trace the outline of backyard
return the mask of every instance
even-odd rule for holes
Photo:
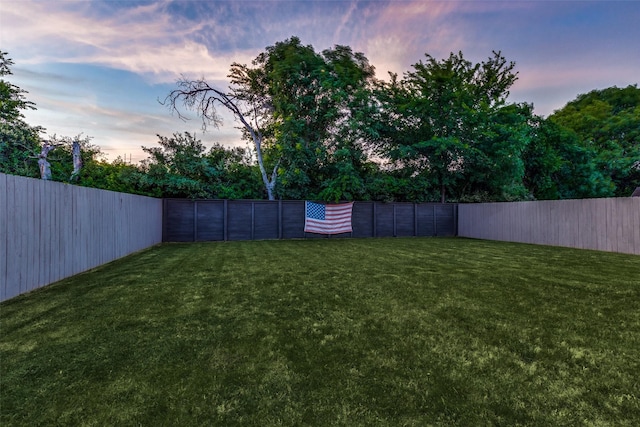
[[[160,245],[0,304],[0,425],[62,425],[379,426],[470,425],[640,425],[640,256],[459,238],[388,238],[384,239],[318,239],[175,244]]]

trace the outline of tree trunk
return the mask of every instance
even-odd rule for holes
[[[81,150],[79,141],[74,141],[72,146],[73,162],[73,172],[69,180],[72,181],[78,178],[80,171],[82,167]]]
[[[43,146],[41,151],[38,157],[38,162],[40,171],[41,179],[46,180],[51,180],[52,178],[50,163],[47,160],[48,153],[56,147],[48,142],[46,142]]]

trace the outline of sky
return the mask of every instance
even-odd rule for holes
[[[447,58],[451,52],[462,52],[466,59],[479,63],[498,51],[509,61],[515,61],[519,80],[512,86],[509,101],[533,103],[535,113],[545,117],[582,94],[592,90],[640,83],[640,0],[615,1],[541,0],[532,1],[340,0],[250,0],[216,1],[194,0],[123,1],[103,0],[0,0],[0,47],[13,61],[13,75],[4,77],[27,92],[26,98],[36,104],[37,110],[25,112],[27,123],[47,128],[42,137],[88,135],[110,162],[119,156],[135,163],[148,157],[140,148],[157,146],[158,136],[187,131],[194,133],[208,146],[216,142],[230,146],[245,145],[233,117],[225,114],[223,127],[202,132],[200,120],[192,114],[192,120],[182,121],[160,103],[175,86],[180,75],[192,79],[203,78],[220,89],[228,88],[227,74],[233,62],[248,64],[269,46],[295,36],[318,52],[336,45],[348,45],[356,52],[362,52],[376,69],[376,77],[387,80],[389,71],[402,75],[428,54],[437,59]]]

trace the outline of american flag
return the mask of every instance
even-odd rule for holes
[[[323,204],[306,201],[304,232],[323,234],[335,234],[352,232],[352,213],[353,203],[331,204]]]

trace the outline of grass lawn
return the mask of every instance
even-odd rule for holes
[[[296,426],[559,425],[640,426],[640,256],[465,239],[399,238],[395,239],[339,239],[181,244],[165,244],[0,304],[0,425]]]

